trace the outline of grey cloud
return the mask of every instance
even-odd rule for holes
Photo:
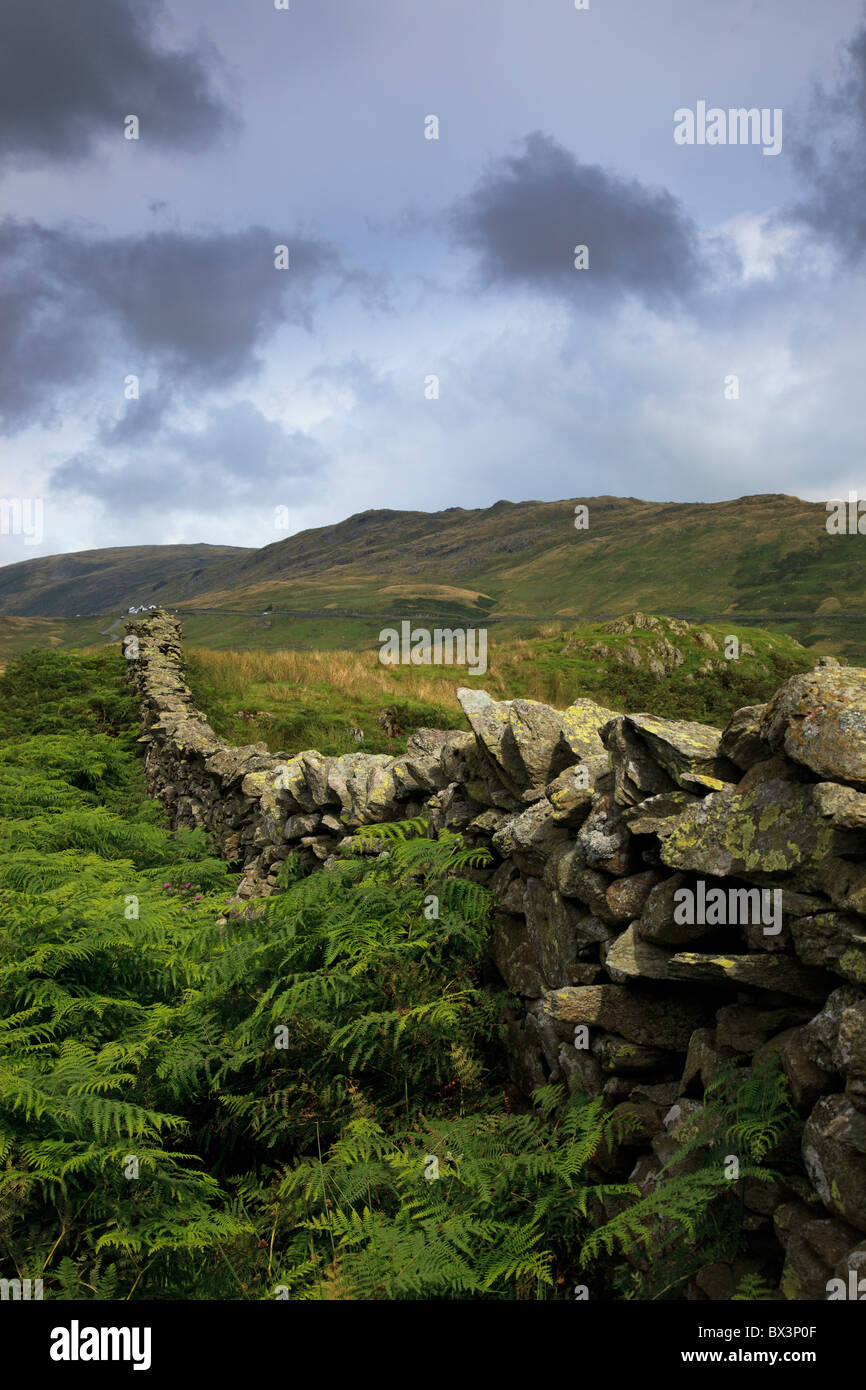
[[[74,228],[59,230],[8,219],[0,225],[0,319],[5,327],[0,353],[0,415],[5,433],[32,423],[55,424],[74,390],[91,379],[109,357],[121,377],[151,368],[172,384],[159,393],[166,399],[170,391],[224,386],[254,372],[259,366],[258,348],[284,323],[311,329],[322,280],[330,278],[338,290],[350,283],[365,289],[364,277],[342,268],[337,252],[325,242],[257,227],[232,232],[206,231],[186,234],[170,231],[110,238],[89,236]],[[290,269],[275,270],[273,249],[278,243],[290,246]]]
[[[478,253],[480,275],[484,286],[523,286],[552,293],[574,303],[606,303],[630,293],[653,305],[685,298],[700,284],[704,272],[695,227],[670,192],[650,189],[638,181],[621,179],[598,165],[584,164],[549,136],[536,131],[525,138],[523,152],[501,158],[487,170],[471,193],[451,207],[450,222],[455,241]],[[588,245],[590,270],[574,270],[574,246]]]
[[[307,380],[315,389],[339,391],[350,390],[362,404],[394,402],[395,388],[391,374],[377,370],[369,360],[363,359],[356,354],[352,358],[318,364],[307,373]]]
[[[131,516],[150,514],[158,516],[193,509],[204,514],[224,514],[227,508],[260,502],[264,508],[290,502],[289,489],[301,480],[319,481],[330,460],[319,443],[301,431],[288,431],[246,400],[212,409],[202,429],[166,428],[153,440],[136,441],[122,449],[113,448],[110,432],[102,433],[91,448],[67,460],[55,469],[51,477],[51,490],[87,498]]]
[[[808,189],[807,194],[788,214],[812,227],[851,260],[858,260],[866,250],[866,28],[865,24],[844,47],[844,57],[838,83],[834,89],[816,88],[807,118],[801,118],[793,148],[798,170]]]
[[[255,365],[255,345],[282,323],[291,322],[311,329],[313,317],[312,286],[322,275],[339,271],[338,253],[323,243],[305,238],[280,238],[261,226],[230,233],[181,234],[173,231],[108,240],[96,244],[82,240],[72,243],[67,250],[67,274],[79,291],[83,288],[98,308],[117,323],[131,347],[165,360],[175,370],[211,377],[215,381],[230,380]],[[291,268],[283,272],[274,268],[274,245],[290,245]]]
[[[165,420],[175,403],[176,395],[170,384],[160,382],[158,389],[147,389],[146,384],[140,383],[140,398],[125,402],[125,408],[119,416],[102,424],[98,432],[100,446],[106,450],[118,448],[135,447],[156,442],[165,426]]]
[[[197,149],[216,141],[237,122],[211,86],[209,70],[219,59],[209,46],[173,51],[158,44],[152,30],[166,9],[160,0],[5,0],[0,8],[0,162],[15,166],[84,158],[99,137],[109,134],[122,140],[124,117],[135,113],[141,122],[141,138],[169,148]]]

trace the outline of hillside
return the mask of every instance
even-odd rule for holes
[[[437,618],[494,620],[514,632],[519,620],[596,619],[639,608],[702,620],[725,617],[782,628],[807,645],[860,660],[866,652],[866,570],[862,562],[863,537],[827,535],[825,506],[778,494],[764,494],[716,503],[651,503],[632,498],[589,497],[589,529],[574,529],[575,501],[500,503],[485,509],[450,508],[439,513],[370,511],[331,526],[306,531],[257,550],[212,546],[135,547],[37,559],[0,569],[0,614],[43,618],[100,613],[114,619],[131,603],[159,602],[182,610],[191,639],[208,645],[353,646],[369,644],[371,620],[426,614]]]
[[[784,495],[769,494],[710,504],[655,503],[609,497],[588,498],[589,528],[580,532],[573,527],[576,501],[500,503],[483,510],[452,508],[437,513],[370,511],[333,525],[303,532],[257,550],[201,545],[116,548],[26,561],[0,569],[0,613],[50,617],[112,609],[126,602],[185,602],[195,606],[360,609],[368,612],[419,607],[476,613],[596,616],[639,606],[669,611],[691,609],[702,612],[817,612],[825,607],[866,610],[866,573],[861,562],[861,537],[828,537],[824,506]]]
[[[866,586],[861,537],[829,537],[824,506],[781,495],[762,495],[712,504],[656,503],[609,497],[583,499],[589,510],[589,529],[578,532],[573,524],[577,501],[500,503],[483,510],[450,509],[435,514],[379,511],[360,514],[333,526],[304,532],[167,585],[165,597],[195,607],[263,608],[384,612],[432,611],[468,615],[607,616],[633,607],[698,614],[791,612],[808,613],[839,609],[866,612]]]
[[[200,544],[119,547],[36,558],[0,567],[0,614],[19,617],[44,618],[86,616],[108,613],[115,609],[158,601],[176,586],[203,580],[211,566],[251,553],[239,547]]]

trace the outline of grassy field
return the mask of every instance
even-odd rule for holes
[[[380,628],[397,623],[394,617],[303,616],[280,612],[243,612],[232,608],[216,611],[169,606],[181,619],[187,644],[218,651],[322,652],[339,651],[376,653]],[[710,629],[752,634],[752,646],[764,630],[808,648],[813,654],[833,655],[853,665],[866,665],[866,619],[838,612],[829,603],[825,612],[798,618],[779,617],[762,625],[755,617],[737,614],[736,619],[692,618],[693,624]],[[0,616],[0,668],[20,652],[35,647],[74,651],[118,644],[125,629],[126,614],[118,610],[107,616],[81,618],[29,618]],[[504,650],[512,641],[535,641],[541,634],[564,636],[575,630],[575,619],[562,618],[540,623],[535,619],[486,619],[483,615],[450,613],[436,609],[437,619],[416,619],[426,626],[463,626],[469,621],[488,626],[490,648]],[[402,605],[401,616],[412,618],[423,607],[422,603]],[[578,631],[597,628],[599,624],[580,621]],[[389,606],[381,601],[381,612],[389,613]]]
[[[721,725],[738,706],[765,700],[791,672],[811,667],[816,653],[835,649],[827,636],[834,624],[817,617],[809,623],[810,650],[800,645],[795,636],[724,621],[693,626],[682,635],[664,618],[660,630],[610,631],[616,623],[492,622],[488,623],[488,670],[477,677],[458,667],[385,667],[378,661],[380,619],[294,619],[282,614],[181,613],[192,689],[219,735],[234,743],[263,740],[274,751],[292,752],[309,746],[331,754],[349,751],[400,752],[414,727],[466,728],[455,690],[462,684],[487,689],[495,698],[532,698],[563,708],[582,695],[615,709],[647,709],[671,717],[690,717]],[[0,619],[0,666],[31,648],[95,651],[120,644],[126,617],[87,619]],[[659,677],[647,665],[662,637],[680,650],[683,664]],[[723,660],[725,638],[734,635],[743,648],[739,661]],[[705,631],[719,651],[699,645],[694,634]],[[432,629],[432,620],[417,620]]]
[[[533,637],[500,637],[497,627],[490,627],[487,673],[475,676],[455,667],[382,666],[375,651],[218,651],[198,646],[188,648],[189,678],[195,697],[218,733],[231,742],[264,741],[272,751],[292,752],[306,747],[333,754],[360,748],[371,752],[403,751],[407,735],[416,727],[467,728],[455,691],[461,685],[485,689],[496,698],[532,698],[561,708],[586,695],[613,709],[648,710],[670,717],[688,717],[722,725],[737,707],[766,700],[789,674],[812,667],[813,657],[790,638],[730,624],[712,624],[681,633],[664,618],[657,629],[612,633],[610,624],[586,624],[564,631],[552,624],[535,630]],[[660,640],[666,640],[682,654],[683,664],[663,676],[653,675],[647,664]],[[725,638],[734,635],[741,641],[741,656],[736,662],[723,659]],[[695,634],[706,633],[719,651],[700,644]],[[361,730],[364,739],[357,742],[352,730]]]
[[[77,619],[50,618],[0,617],[0,669],[20,653],[34,648],[72,650],[103,646],[111,640],[112,634],[104,631],[114,625],[114,640],[118,640],[123,630],[119,619],[102,617]]]

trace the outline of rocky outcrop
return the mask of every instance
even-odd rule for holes
[[[798,1113],[804,1178],[743,1185],[744,1222],[763,1258],[775,1248],[780,1298],[827,1298],[834,1282],[866,1271],[866,672],[826,665],[787,681],[768,704],[738,710],[723,730],[645,713],[618,714],[581,697],[562,711],[532,700],[497,701],[481,690],[458,690],[469,731],[417,730],[398,757],[354,752],[331,758],[312,750],[277,756],[261,744],[232,748],[215,735],[185,686],[179,623],[161,612],[130,621],[129,676],[140,694],[148,786],[166,805],[175,826],[204,826],[243,875],[237,904],[272,891],[283,859],[297,853],[307,868],[326,867],[358,827],[426,813],[435,833],[447,827],[490,849],[495,863],[486,876],[495,901],[491,954],[504,981],[524,1002],[506,1022],[513,1081],[524,1091],[551,1079],[630,1112],[632,1136],[603,1157],[604,1172],[645,1185],[656,1181],[679,1119],[701,1105],[703,1090],[728,1058],[749,1065],[777,1053]],[[692,1298],[729,1297],[744,1266],[709,1266],[689,1286]],[[637,630],[657,622],[637,613],[610,631]]]

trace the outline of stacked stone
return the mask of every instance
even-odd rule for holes
[[[129,623],[139,642],[139,657],[129,665],[141,695],[149,786],[169,806],[175,825],[204,825],[217,836],[223,854],[244,869],[241,899],[270,892],[283,859],[298,850],[309,866],[328,863],[359,826],[426,813],[435,829],[459,829],[468,840],[490,845],[496,864],[487,877],[495,899],[493,950],[499,972],[525,1004],[509,1021],[513,1078],[525,1093],[548,1080],[560,1081],[630,1116],[630,1132],[603,1160],[604,1169],[649,1190],[673,1149],[677,1127],[701,1102],[703,1089],[729,1057],[755,1061],[777,1051],[800,1116],[798,1137],[809,1183],[744,1184],[746,1223],[758,1250],[777,1240],[784,1251],[781,1296],[824,1299],[830,1279],[866,1276],[866,671],[826,664],[786,682],[769,704],[739,710],[724,730],[645,714],[619,714],[581,698],[563,712],[531,700],[496,701],[480,690],[457,691],[471,732],[416,731],[401,757],[357,753],[328,758],[313,750],[281,758],[259,743],[236,749],[220,741],[195,707],[184,681],[179,625],[163,612]],[[781,894],[781,928],[768,935],[756,921],[711,926],[676,919],[676,894],[699,888],[755,888]],[[700,1272],[692,1292],[697,1297],[727,1297],[743,1270],[719,1265]]]

